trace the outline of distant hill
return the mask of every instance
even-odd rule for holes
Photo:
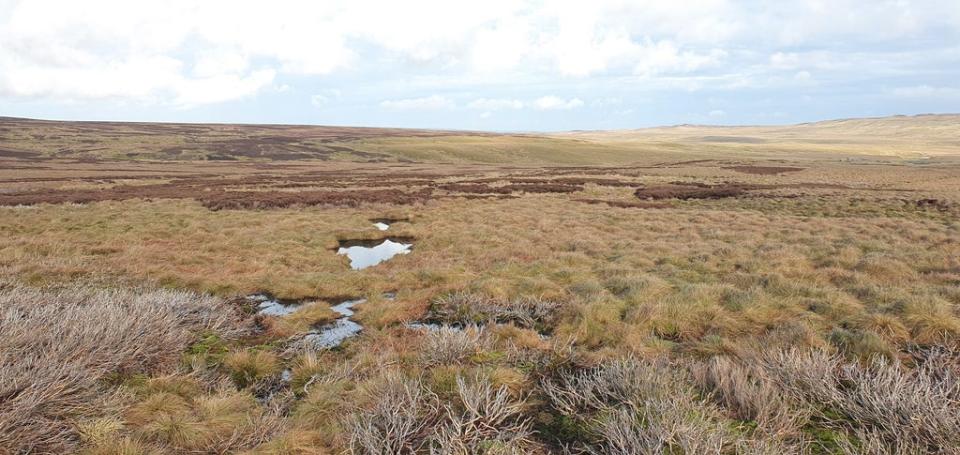
[[[289,125],[205,124],[53,121],[0,117],[0,158],[24,159],[199,160],[322,160],[375,162],[449,162],[544,165],[621,164],[685,159],[755,157],[798,158],[809,154],[864,155],[906,158],[949,156],[960,156],[960,115],[924,115],[827,121],[787,126],[705,126],[691,125],[612,131],[581,131],[547,134],[502,134],[470,131]]]
[[[960,114],[928,114],[912,116],[898,116],[833,120],[782,126],[724,126],[684,125],[627,130],[593,131],[558,133],[552,136],[615,144],[655,145],[661,142],[683,147],[701,146],[712,150],[725,149],[741,149],[745,151],[801,151],[888,155],[908,157],[917,155],[934,156],[949,156],[960,155]]]

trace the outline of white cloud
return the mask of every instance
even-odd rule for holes
[[[218,103],[250,96],[269,86],[275,77],[275,70],[258,70],[246,76],[231,74],[199,79],[183,79],[174,90],[177,94],[174,103],[180,107],[186,108],[198,105]]]
[[[342,95],[341,90],[337,89],[326,89],[319,93],[311,96],[310,100],[312,105],[316,107],[323,107],[329,104],[333,100],[339,99]]]
[[[656,43],[649,43],[639,48],[636,65],[632,68],[635,75],[650,76],[661,74],[687,73],[719,65],[727,55],[727,52],[721,49],[712,49],[706,52],[683,51],[670,41],[661,41]]]
[[[896,97],[905,98],[960,98],[960,88],[956,87],[936,87],[928,85],[919,85],[915,86],[899,87],[892,90],[891,94]]]
[[[192,75],[198,77],[208,77],[226,74],[235,74],[245,72],[249,66],[249,59],[241,53],[228,51],[222,52],[215,52],[207,51],[198,56],[193,66]]]
[[[312,105],[315,107],[323,107],[328,104],[330,100],[327,96],[319,94],[311,96],[310,100]]]
[[[455,103],[451,100],[445,97],[438,95],[432,95],[427,97],[392,100],[384,100],[379,104],[383,108],[395,110],[434,110],[449,109],[455,107]]]
[[[578,108],[584,105],[583,101],[578,98],[573,98],[568,100],[556,96],[550,95],[551,96],[546,96],[536,99],[533,103],[534,107],[539,110],[568,110]]]
[[[770,56],[769,61],[772,68],[788,70],[797,68],[800,63],[800,58],[798,54],[792,53],[776,52]]]
[[[717,118],[726,116],[726,112],[723,110],[716,109],[718,110],[713,110],[708,113],[708,116],[713,118]]]
[[[474,68],[480,71],[485,72],[508,70],[517,66],[526,55],[533,51],[531,37],[533,33],[530,24],[526,21],[512,17],[499,20],[493,27],[480,29],[472,38],[472,47],[470,51],[470,60]]]
[[[512,99],[496,99],[480,98],[472,101],[467,105],[468,108],[473,109],[489,111],[511,109],[521,109],[526,105],[523,101]]]
[[[955,0],[740,2],[725,0],[689,0],[677,3],[654,0],[535,1],[491,0],[483,2],[354,0],[277,0],[267,3],[250,0],[169,0],[162,2],[133,2],[121,0],[0,0],[0,101],[39,99],[55,103],[73,100],[118,101],[181,107],[222,102],[269,93],[277,84],[314,95],[313,104],[328,104],[334,97],[317,91],[316,86],[348,79],[374,100],[394,98],[381,104],[392,109],[446,109],[454,106],[447,98],[407,99],[410,93],[444,92],[479,98],[466,106],[486,113],[506,109],[574,109],[584,102],[551,97],[531,102],[511,98],[523,96],[521,89],[558,94],[603,89],[602,93],[628,97],[622,92],[694,89],[748,90],[759,85],[834,83],[862,86],[863,79],[887,77],[885,84],[904,85],[897,96],[904,96],[921,80],[936,86],[950,83],[916,75],[956,75],[960,36],[960,4]],[[512,94],[502,87],[520,87]]]
[[[590,104],[595,107],[603,107],[618,106],[622,104],[623,100],[619,97],[607,97],[600,99],[595,100]]]

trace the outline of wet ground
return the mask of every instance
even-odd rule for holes
[[[351,319],[354,314],[353,308],[357,305],[367,302],[365,298],[343,300],[330,308],[340,316],[335,321],[313,327],[301,340],[304,347],[315,349],[327,349],[337,347],[345,340],[360,333],[364,329],[361,325]],[[294,302],[286,303],[273,298],[265,294],[255,294],[247,297],[249,301],[258,302],[257,313],[266,316],[283,317],[294,313],[303,307],[302,302]],[[382,296],[388,300],[395,300],[395,294],[387,293]]]
[[[393,257],[399,254],[406,254],[410,252],[413,245],[410,238],[390,238],[370,240],[349,240],[341,241],[336,254],[346,255],[350,260],[350,265],[353,270],[361,270],[376,265]]]

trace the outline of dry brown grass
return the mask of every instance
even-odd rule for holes
[[[0,292],[0,373],[0,449],[12,452],[64,452],[76,446],[78,431],[72,420],[99,413],[97,401],[106,390],[103,381],[111,375],[159,372],[169,368],[197,332],[204,330],[225,330],[232,315],[217,299],[185,291],[145,290],[103,290],[74,286],[43,290],[5,283]]]
[[[801,430],[809,421],[812,410],[804,404],[792,402],[772,378],[763,369],[725,357],[717,356],[703,363],[695,363],[691,365],[692,374],[695,382],[706,392],[713,395],[718,403],[732,412],[733,417],[743,421],[752,421],[765,436],[775,439],[798,436]]]
[[[582,426],[587,435],[578,442],[587,453],[627,454],[688,453],[721,453],[732,438],[719,422],[715,411],[708,403],[697,398],[682,370],[673,368],[661,361],[648,362],[629,359],[605,364],[596,369],[568,375],[555,382],[543,382],[543,389],[551,404],[560,414]]]
[[[192,305],[172,330],[162,331],[179,311],[164,303],[135,306],[150,317],[128,327],[152,335],[132,338],[104,330],[105,344],[123,344],[120,350],[81,349],[63,368],[58,347],[34,369],[74,375],[83,380],[49,380],[72,414],[38,414],[54,424],[21,426],[49,430],[52,439],[91,452],[325,453],[403,451],[422,453],[561,453],[565,450],[600,453],[894,453],[955,451],[956,357],[929,354],[954,349],[960,341],[960,226],[957,222],[960,176],[949,163],[825,162],[806,158],[783,162],[747,159],[663,160],[654,155],[627,167],[532,168],[493,166],[313,163],[177,164],[105,163],[18,162],[23,169],[0,169],[0,192],[93,191],[160,185],[183,179],[245,201],[278,197],[292,204],[211,211],[200,202],[173,192],[150,201],[135,199],[0,208],[0,272],[12,282],[1,293],[39,293],[36,302],[68,302],[31,325],[21,322],[22,302],[1,306],[16,327],[57,327],[61,332],[19,334],[24,347],[86,333],[69,324],[50,324],[48,319],[69,315],[87,327],[121,323],[124,318],[83,319],[90,295],[141,295],[125,289],[145,284],[213,292],[236,304],[246,292],[267,292],[284,298],[367,297],[353,317],[365,330],[337,349],[301,353],[291,340],[333,315],[323,302],[281,319],[244,314],[249,336],[236,339],[199,320],[230,312],[219,299],[199,298],[210,314]],[[385,237],[413,238],[414,251],[360,272],[333,251],[343,240]],[[355,207],[300,204],[316,192],[419,192],[429,187],[433,197],[402,205],[391,199],[358,202]],[[448,184],[508,190],[510,199],[469,199],[467,193],[438,189]],[[677,187],[692,193],[726,190],[733,185],[743,191],[723,198],[675,197]],[[430,331],[405,327],[416,320],[470,328]],[[663,201],[642,201],[636,189],[667,188]],[[805,168],[795,173],[741,172],[740,167]],[[540,185],[577,187],[576,193],[522,191]],[[403,218],[384,233],[370,225],[377,218]],[[4,379],[23,367],[4,364]],[[67,288],[65,297],[41,286]]]

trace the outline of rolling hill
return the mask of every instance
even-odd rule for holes
[[[0,157],[17,159],[144,160],[180,161],[199,160],[270,160],[309,160],[375,162],[426,162],[555,165],[624,164],[656,160],[753,157],[801,159],[805,156],[868,156],[910,159],[960,156],[960,115],[923,115],[839,120],[784,126],[713,126],[685,125],[629,130],[515,134],[442,130],[286,125],[203,124],[54,121],[0,117]]]

